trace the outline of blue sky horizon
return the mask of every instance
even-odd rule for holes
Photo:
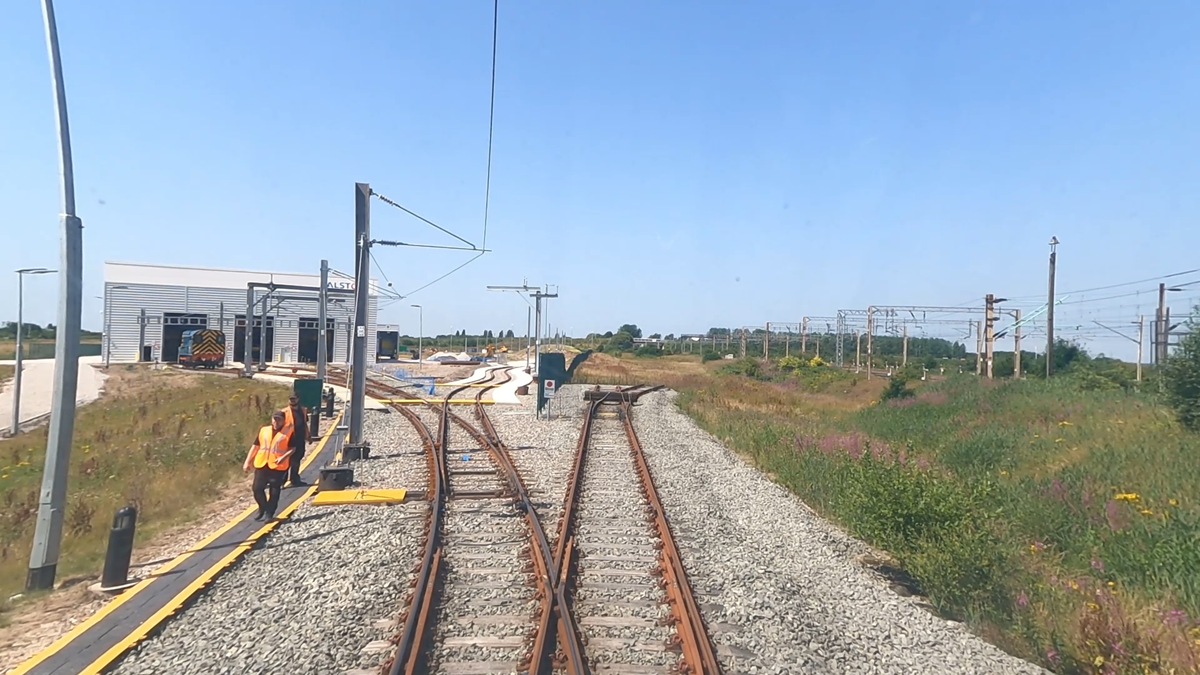
[[[549,283],[560,288],[549,321],[575,335],[636,323],[650,333],[702,332],[712,326],[759,325],[872,305],[978,305],[989,291],[1033,310],[1044,300],[1049,238],[1060,239],[1058,288],[1067,292],[1147,279],[1118,289],[1077,294],[1059,312],[1062,330],[1102,351],[1131,359],[1133,345],[1098,328],[1154,315],[1156,277],[1198,267],[1200,191],[1198,54],[1190,42],[1200,7],[1189,3],[863,2],[616,2],[588,4],[500,3],[495,126],[487,255],[437,284],[385,309],[380,319],[415,331],[415,302],[425,306],[425,332],[524,330],[525,306],[517,297],[486,292],[487,284]],[[79,215],[85,224],[84,328],[101,325],[102,264],[106,260],[315,272],[322,257],[339,269],[352,270],[353,182],[360,181],[475,243],[482,241],[493,3],[365,3],[354,13],[332,4],[216,1],[197,5],[59,1],[56,6],[71,124]],[[40,6],[31,2],[0,5],[0,86],[7,96],[0,131],[0,217],[9,245],[0,249],[0,319],[15,320],[16,267],[58,265],[58,184],[53,108]],[[406,293],[466,261],[465,253],[414,249],[378,249],[379,275]],[[376,200],[371,225],[376,238],[447,244],[446,236]],[[26,281],[26,321],[53,323],[57,281],[45,276]],[[1168,279],[1187,290],[1171,296],[1176,316],[1196,299],[1196,274]]]

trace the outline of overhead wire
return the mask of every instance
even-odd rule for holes
[[[432,281],[404,294],[397,294],[397,300],[404,299],[421,291],[462,269],[486,253],[486,242],[490,213],[490,187],[494,141],[495,99],[498,44],[498,0],[493,1],[493,31],[492,38],[488,136],[485,182],[485,203],[481,244],[478,248],[471,242],[372,189],[371,194],[385,203],[395,207],[442,232],[466,244],[476,255]],[[387,242],[391,245],[410,246],[430,248],[449,248],[444,247],[398,242]],[[371,258],[390,286],[392,285],[378,262],[372,254]]]
[[[489,218],[490,204],[490,182],[492,163],[494,123],[497,54],[498,20],[498,0],[494,0],[493,17],[493,29],[490,94],[487,164],[485,183],[485,205],[481,248],[486,248],[487,231]]]

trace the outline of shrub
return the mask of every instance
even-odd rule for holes
[[[791,371],[797,370],[805,365],[803,360],[796,356],[789,355],[780,359],[778,363],[779,368]]]
[[[1174,410],[1181,424],[1194,431],[1200,431],[1200,307],[1198,307],[1189,321],[1189,333],[1180,339],[1178,347],[1168,360],[1162,376],[1168,402]]]
[[[757,360],[750,357],[735,360],[723,366],[721,370],[724,374],[737,375],[741,375],[753,378],[758,378],[762,376],[762,369]]]
[[[656,346],[647,344],[639,347],[634,351],[634,355],[638,357],[659,357],[663,352]]]
[[[716,360],[720,360],[722,358],[721,354],[715,351],[709,350],[703,352],[701,358],[702,362],[708,362]]]
[[[883,401],[913,397],[915,392],[907,387],[907,380],[899,374],[891,378],[887,387],[881,396],[880,400]]]

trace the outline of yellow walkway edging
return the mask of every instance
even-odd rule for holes
[[[99,675],[110,663],[139,642],[167,617],[172,614],[222,570],[243,554],[260,538],[275,528],[280,520],[287,517],[318,489],[314,484],[305,494],[283,510],[276,520],[267,523],[169,601],[166,605],[136,628],[124,639],[83,670],[79,675]],[[7,675],[24,675],[50,656],[56,653],[146,588],[159,578],[180,565],[197,552],[201,551],[239,524],[257,510],[258,506],[251,506],[207,536],[192,547],[114,599],[53,643],[29,658]],[[307,454],[301,464],[301,471],[309,467],[335,432],[342,415],[340,411],[312,453]]]

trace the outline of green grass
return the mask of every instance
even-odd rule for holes
[[[0,383],[6,382],[13,377],[15,370],[15,366],[0,364]]]
[[[255,433],[273,409],[286,401],[287,389],[279,384],[169,371],[147,371],[129,366],[112,368],[104,397],[77,412],[59,576],[100,573],[109,525],[115,509],[130,503],[138,508],[138,541],[142,543],[165,529],[195,518],[202,507],[241,471],[241,463]],[[0,442],[0,598],[6,598],[22,590],[36,516],[46,441],[46,427]]]
[[[681,391],[680,407],[704,427],[817,509],[872,544],[889,551],[944,614],[967,620],[976,630],[1009,651],[1063,673],[1200,673],[1200,435],[1184,431],[1157,397],[1120,389],[1098,389],[1085,377],[989,382],[963,375],[935,383],[915,382],[915,397],[878,404],[886,379],[817,372],[781,373],[766,365],[748,377],[743,364],[717,361],[654,379],[662,367],[645,370],[637,359],[592,363],[586,374],[666,383]]]
[[[36,349],[53,351],[54,339],[40,339],[23,340],[23,347],[22,351],[28,356],[31,348]],[[15,340],[0,340],[0,360],[13,360],[15,357]],[[99,345],[102,340],[98,337],[84,336],[81,340],[81,344],[95,345]],[[33,347],[36,343],[39,347]]]

